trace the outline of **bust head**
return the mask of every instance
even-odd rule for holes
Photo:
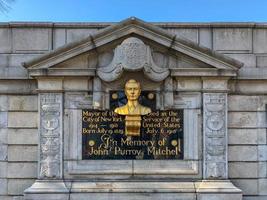
[[[125,93],[127,97],[127,99],[131,101],[135,101],[138,100],[139,97],[141,92],[141,88],[140,83],[133,79],[130,79],[130,80],[126,82],[125,87]]]
[[[131,79],[125,83],[125,93],[127,97],[128,101],[126,105],[119,107],[114,110],[114,112],[120,115],[126,115],[125,120],[125,134],[128,136],[140,136],[141,119],[141,115],[146,115],[150,113],[151,109],[148,107],[143,106],[138,103],[138,99],[141,93],[141,88],[140,83],[133,79]]]

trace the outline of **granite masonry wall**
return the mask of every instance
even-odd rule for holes
[[[229,171],[229,176],[233,183],[243,191],[244,200],[267,200],[267,153],[266,116],[267,94],[267,24],[259,23],[190,23],[186,24],[180,23],[153,23],[156,25],[191,41],[243,62],[244,66],[239,72],[238,78],[230,81],[228,101],[228,115]],[[83,38],[113,23],[0,23],[0,30],[0,200],[20,200],[25,189],[32,185],[37,177],[38,109],[37,82],[29,77],[26,70],[22,67],[21,63],[48,52],[65,44]]]

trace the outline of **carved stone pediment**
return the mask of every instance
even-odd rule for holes
[[[106,28],[82,40],[68,44],[38,58],[36,58],[23,64],[29,70],[29,75],[33,77],[46,76],[90,76],[94,77],[96,74],[105,81],[112,81],[119,78],[124,71],[143,71],[148,78],[154,81],[161,81],[169,75],[174,76],[236,76],[238,70],[242,65],[242,63],[211,50],[200,46],[190,41],[183,40],[170,33],[163,29],[135,18],[130,18],[119,23]],[[105,62],[106,66],[101,66],[98,59],[107,52],[112,52],[110,58],[110,62]],[[165,62],[163,67],[159,65],[158,61]],[[163,51],[157,52],[157,47]],[[157,53],[159,53],[159,57],[155,59]]]

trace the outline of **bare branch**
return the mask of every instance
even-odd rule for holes
[[[14,0],[0,0],[0,12],[5,13],[9,12],[9,11],[11,8],[11,4],[16,1]]]

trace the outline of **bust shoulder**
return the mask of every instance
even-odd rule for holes
[[[152,112],[150,108],[145,106],[141,106],[141,115],[146,115]]]
[[[121,115],[125,115],[128,114],[128,109],[126,105],[119,107],[114,110],[114,112]]]

